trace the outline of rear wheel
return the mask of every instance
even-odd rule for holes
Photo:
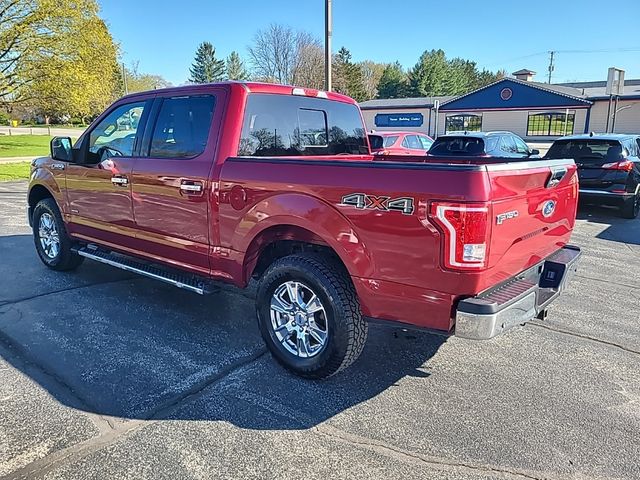
[[[262,278],[258,288],[256,304],[259,327],[264,340],[275,359],[289,370],[303,377],[318,379],[331,376],[352,364],[362,352],[367,336],[367,324],[362,317],[355,290],[347,273],[329,257],[312,254],[296,254],[279,259],[272,264]]]
[[[624,218],[633,219],[637,218],[640,213],[640,191],[638,191],[634,197],[625,201],[625,202],[621,208],[621,214]]]
[[[66,229],[59,210],[55,202],[52,198],[47,198],[40,201],[34,209],[32,222],[33,226],[33,233],[36,250],[42,262],[48,267],[54,270],[65,271],[77,268],[85,258],[75,253],[71,250],[73,244],[70,238],[67,234]]]

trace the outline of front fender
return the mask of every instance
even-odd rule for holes
[[[28,200],[29,208],[32,209],[39,200],[48,196],[53,198],[63,214],[67,213],[66,210],[66,203],[64,200],[64,188],[60,186],[64,184],[65,179],[63,170],[55,174],[45,166],[48,159],[47,158],[36,159],[33,163],[33,167],[30,177],[28,192]]]
[[[367,277],[373,270],[372,258],[359,234],[348,219],[333,206],[313,196],[297,193],[282,193],[263,198],[249,209],[239,222],[232,238],[232,249],[247,253],[251,244],[267,230],[282,227],[285,232],[288,225],[309,231],[336,252],[352,276]],[[286,238],[294,240],[308,241],[307,238]]]

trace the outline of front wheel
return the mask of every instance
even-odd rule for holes
[[[52,198],[47,198],[40,201],[34,209],[32,222],[33,226],[33,233],[36,250],[42,262],[48,267],[54,270],[65,271],[75,269],[81,264],[85,258],[72,251],[72,241],[68,235],[60,212],[55,202]]]
[[[625,202],[621,208],[621,214],[624,218],[633,219],[637,218],[640,213],[640,191],[638,191],[636,195],[632,198],[625,201]]]
[[[351,365],[362,352],[367,336],[368,326],[362,316],[354,287],[348,275],[332,258],[313,254],[294,254],[275,261],[269,268],[260,281],[257,294],[256,304],[259,327],[263,338],[275,359],[289,370],[303,377],[318,379],[329,377]]]

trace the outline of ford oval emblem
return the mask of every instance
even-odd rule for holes
[[[554,212],[555,210],[556,202],[552,200],[548,200],[550,201],[545,202],[542,207],[542,215],[546,218],[550,217]]]

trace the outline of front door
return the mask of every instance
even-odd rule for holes
[[[97,123],[83,138],[81,144],[80,163],[66,165],[66,191],[69,210],[69,225],[70,233],[79,238],[104,244],[126,244],[126,237],[133,237],[135,233],[135,226],[131,201],[131,192],[130,177],[134,160],[136,143],[141,135],[147,111],[151,101],[143,100],[116,106]]]
[[[143,151],[133,167],[132,178],[132,197],[138,247],[154,259],[202,274],[208,274],[210,270],[209,257],[213,191],[210,175],[213,165],[218,129],[214,126],[219,124],[223,102],[221,90],[204,95],[195,93],[157,99],[153,109],[155,118],[150,120],[144,136]]]

